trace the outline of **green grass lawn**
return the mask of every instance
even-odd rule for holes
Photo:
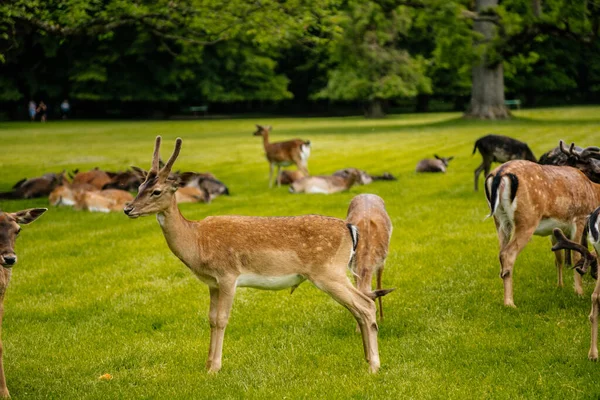
[[[232,196],[218,198],[211,204],[186,204],[179,207],[188,219],[200,219],[210,215],[236,214],[273,216],[316,213],[345,218],[349,199],[360,193],[376,193],[384,198],[395,228],[384,275],[384,286],[398,289],[383,299],[386,318],[380,325],[379,343],[382,366],[379,375],[370,375],[351,313],[307,282],[290,296],[288,290],[276,292],[239,288],[225,337],[223,370],[216,376],[206,374],[204,367],[209,344],[208,291],[169,250],[154,216],[130,221],[123,213],[97,214],[53,207],[33,225],[25,226],[16,247],[19,257],[6,298],[2,338],[9,391],[17,398],[212,398],[561,398],[600,397],[600,365],[587,361],[590,336],[588,316],[594,281],[586,276],[584,298],[574,295],[570,270],[565,276],[565,288],[557,288],[555,268],[548,238],[534,238],[517,260],[514,277],[516,310],[503,307],[496,234],[483,193],[473,193],[473,171],[482,159],[471,155],[475,139],[488,133],[504,134],[527,141],[537,156],[557,145],[559,138],[590,146],[600,144],[600,106],[517,111],[515,120],[501,122],[467,121],[452,113],[391,116],[382,120],[352,118],[170,121],[166,122],[99,122],[1,123],[0,130],[3,153],[0,159],[0,190],[8,190],[16,181],[48,172],[99,167],[115,171],[133,165],[149,168],[156,134],[163,135],[163,159],[169,156],[177,135],[183,138],[183,149],[174,169],[212,172],[229,186]],[[379,182],[334,195],[290,195],[286,188],[267,190],[268,167],[260,138],[252,136],[255,123],[273,124],[272,141],[301,137],[314,143],[309,165],[312,174],[327,174],[344,167],[357,167],[373,173],[390,172],[398,177],[398,182]],[[415,175],[417,160],[434,155],[455,156],[446,175]],[[3,211],[48,205],[46,199],[0,202]],[[114,376],[110,382],[97,379],[106,372]]]

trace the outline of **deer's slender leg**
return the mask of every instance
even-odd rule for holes
[[[344,276],[333,280],[322,277],[318,280],[313,281],[317,287],[327,293],[351,312],[359,324],[363,340],[363,345],[365,352],[365,357],[370,366],[370,372],[374,373],[378,371],[380,364],[378,349],[377,338],[378,327],[376,320],[376,310],[374,302],[366,295],[356,288],[352,286],[347,278]]]
[[[214,352],[212,360],[210,362],[209,372],[217,372],[221,369],[222,361],[222,353],[224,334],[228,321],[235,293],[235,280],[228,282],[219,282],[216,325],[213,333],[211,329],[211,334],[214,334],[214,338],[211,336],[211,344],[214,343]]]
[[[384,268],[384,265],[381,265],[377,270],[377,284],[376,289],[381,291],[382,287],[382,276]],[[382,304],[382,299],[381,295],[378,299],[379,307],[380,321],[384,321],[384,316]]]
[[[585,219],[581,219],[576,222],[576,227],[574,232],[571,232],[570,239],[579,243],[580,243],[584,231]],[[579,296],[583,296],[583,287],[582,276],[578,273],[576,269],[573,269],[574,277],[574,290]],[[571,253],[572,260],[570,260],[570,266],[574,265],[578,262],[581,257],[581,254],[575,251],[565,250]]]
[[[0,397],[5,398],[10,397],[8,389],[6,383],[5,375],[3,365],[3,345],[0,339]],[[1,331],[2,321],[4,312],[4,308],[3,304],[4,296],[0,296],[0,333]]]
[[[209,321],[210,327],[210,345],[206,368],[211,371],[212,363],[215,354],[216,346],[215,339],[216,341],[216,332],[217,324],[218,308],[217,308],[219,296],[219,290],[216,288],[209,287],[210,295]]]
[[[277,168],[277,187],[281,187],[281,165],[278,165]]]
[[[558,251],[554,251],[555,260],[555,264],[557,271],[558,280],[557,281],[557,286],[559,287],[563,287],[564,285],[563,278],[564,254],[563,250],[556,250]],[[552,235],[551,238],[552,245],[554,246],[557,242],[556,238]]]
[[[269,166],[270,167],[269,174],[269,188],[273,187],[272,186],[273,167],[273,163],[270,163]]]
[[[478,182],[479,176],[484,169],[484,164],[482,161],[482,164],[477,167],[474,172],[474,190],[477,191],[478,191]]]
[[[592,300],[592,305],[591,312],[589,317],[591,324],[591,344],[590,349],[588,354],[588,358],[593,361],[598,361],[598,325],[600,294],[600,279],[598,279],[596,285],[596,286],[591,298]]]
[[[500,275],[503,280],[504,288],[504,305],[506,306],[515,307],[513,296],[513,288],[512,277],[514,264],[518,255],[526,245],[532,236],[538,224],[529,225],[533,227],[525,229],[514,229],[513,237],[501,248],[499,256],[501,267]]]

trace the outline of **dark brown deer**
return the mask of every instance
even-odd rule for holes
[[[12,267],[17,263],[17,257],[15,251],[15,242],[21,230],[20,225],[28,224],[34,221],[48,210],[45,208],[38,208],[34,209],[29,209],[13,213],[8,213],[0,211],[0,309],[0,330],[4,311],[3,301],[12,273]],[[0,342],[0,397],[9,398],[9,392],[7,388],[3,365],[2,356],[3,351],[1,339]]]
[[[61,185],[65,178],[63,173],[58,174],[52,173],[47,173],[40,177],[24,179],[16,183],[11,191],[0,193],[0,199],[25,199],[43,197],[48,196],[56,187]]]
[[[478,178],[482,171],[484,172],[484,177],[488,175],[493,162],[503,163],[512,160],[525,160],[533,162],[537,162],[536,158],[526,143],[520,141],[509,137],[491,134],[480,138],[475,143],[472,155],[478,150],[482,156],[483,160],[481,165],[474,172],[475,177],[474,184],[475,191],[478,191]]]
[[[497,167],[485,180],[486,197],[495,223],[500,245],[499,257],[501,266],[501,277],[504,283],[504,305],[514,307],[512,277],[514,264],[517,257],[533,235],[549,236],[554,228],[561,228],[573,240],[581,237],[587,215],[600,204],[600,185],[591,181],[579,170],[574,167],[541,165],[526,160],[514,160]],[[587,163],[594,152],[589,148],[577,154],[572,145],[568,155],[579,159],[579,163]],[[562,272],[563,264],[562,253],[556,252],[556,263],[559,287],[563,285]],[[575,289],[578,294],[583,294],[580,274],[574,273]],[[564,148],[561,140],[561,148]]]
[[[454,158],[453,156],[445,158],[446,157],[441,157],[436,154],[434,154],[435,159],[424,159],[420,161],[417,165],[415,171],[419,173],[429,172],[430,173],[434,173],[438,172],[445,173],[447,169],[449,162]]]
[[[266,157],[270,165],[269,180],[269,187],[272,187],[273,166],[277,166],[277,176],[276,178],[278,186],[281,186],[280,179],[281,167],[295,164],[298,168],[305,176],[309,175],[307,164],[307,160],[310,155],[311,145],[310,141],[305,141],[301,139],[297,139],[281,142],[269,143],[269,134],[271,130],[271,126],[266,126],[256,125],[257,131],[252,135],[257,136],[262,136]]]

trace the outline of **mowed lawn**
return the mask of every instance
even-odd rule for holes
[[[162,159],[169,157],[176,137],[183,137],[183,149],[174,169],[212,172],[229,186],[232,196],[218,198],[211,204],[187,204],[179,207],[189,220],[228,214],[273,216],[315,213],[344,218],[351,198],[360,193],[376,193],[384,198],[395,229],[384,275],[384,286],[398,289],[384,299],[385,320],[380,323],[379,342],[382,367],[378,375],[370,375],[353,318],[348,311],[307,282],[293,293],[238,289],[224,343],[223,369],[216,375],[207,375],[204,366],[209,345],[208,289],[170,252],[154,216],[130,221],[123,213],[98,214],[53,207],[33,225],[25,226],[16,246],[19,258],[6,297],[2,337],[8,386],[13,398],[99,399],[176,398],[374,398],[593,398],[600,396],[600,365],[587,360],[590,337],[588,316],[594,281],[586,275],[583,298],[574,295],[570,270],[565,275],[565,288],[556,288],[556,272],[548,238],[535,237],[517,260],[514,277],[516,310],[503,307],[497,239],[483,192],[473,192],[473,171],[482,159],[471,155],[475,139],[488,133],[504,134],[526,141],[538,157],[563,139],[585,145],[600,145],[600,106],[518,111],[510,122],[463,121],[458,113],[391,116],[380,121],[355,118],[287,119],[279,118],[150,122],[97,122],[1,123],[0,191],[8,190],[19,179],[65,170],[99,168],[118,171],[133,165],[149,168],[156,134],[163,135]],[[334,195],[292,195],[284,188],[267,190],[268,167],[260,138],[251,136],[256,123],[273,124],[272,140],[310,139],[314,147],[308,164],[312,174],[326,174],[345,167],[357,167],[376,174],[387,171],[398,177],[397,182],[379,182]],[[435,154],[454,157],[447,174],[418,175],[413,171],[418,160]],[[46,199],[0,202],[0,208],[7,211],[48,205]],[[108,382],[97,379],[108,372],[113,378]]]

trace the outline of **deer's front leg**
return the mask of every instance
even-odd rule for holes
[[[269,188],[273,187],[272,186],[273,167],[273,163],[270,162],[269,165]]]
[[[596,287],[592,295],[592,305],[591,312],[589,317],[591,324],[591,346],[588,354],[588,358],[593,361],[598,361],[598,320],[599,312],[600,290],[600,278],[597,282]]]
[[[219,282],[218,294],[216,310],[216,315],[215,328],[211,330],[211,351],[213,352],[208,369],[209,373],[216,373],[221,369],[222,359],[222,352],[225,329],[227,325],[235,293],[235,279],[224,282]],[[211,298],[211,308],[212,306],[212,296]]]
[[[217,288],[209,287],[210,297],[209,317],[210,331],[210,342],[208,358],[206,364],[206,369],[211,370],[212,365],[212,361],[214,357],[216,346],[215,340],[216,336],[217,319],[218,311],[217,305],[218,305],[219,292]]]
[[[0,337],[0,397],[5,398],[10,397],[6,382],[3,365],[3,345]],[[0,300],[0,334],[1,332],[2,322],[4,310],[3,301],[3,296]]]

